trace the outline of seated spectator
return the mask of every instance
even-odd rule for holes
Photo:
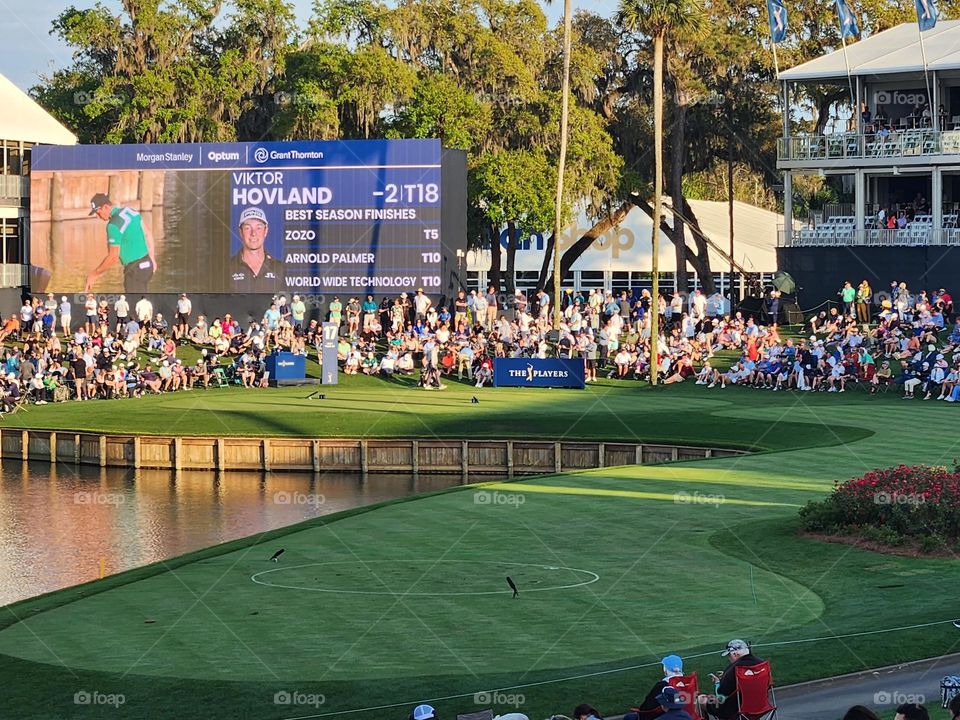
[[[710,716],[723,720],[733,720],[739,715],[739,702],[737,693],[736,668],[753,666],[761,663],[762,659],[752,654],[749,646],[743,639],[733,639],[727,643],[726,647],[721,654],[729,658],[729,665],[720,673],[710,673],[715,685],[715,699],[704,706]]]
[[[902,704],[897,707],[894,720],[929,720],[929,715],[927,710],[924,705],[915,703]]]
[[[667,686],[663,690],[655,699],[664,712],[659,717],[663,720],[693,720],[690,714],[686,712],[685,707],[684,699],[681,693],[675,688],[671,686]]]
[[[683,676],[683,666],[682,659],[677,655],[668,655],[662,659],[661,664],[664,675],[662,679],[656,682],[647,694],[643,701],[624,715],[622,720],[650,720],[661,716],[663,712],[658,697],[669,686],[669,679]]]
[[[587,704],[581,704],[575,707],[572,714],[572,720],[603,720],[603,717],[598,710]]]
[[[153,370],[152,366],[149,363],[144,370],[139,375],[141,385],[142,389],[148,391],[159,394],[161,390],[161,379],[159,374]]]
[[[871,710],[861,705],[857,705],[850,708],[843,717],[842,720],[880,720],[880,718]]]

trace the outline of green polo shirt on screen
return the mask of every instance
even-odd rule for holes
[[[120,262],[125,265],[138,260],[148,255],[148,248],[140,213],[126,207],[113,207],[107,225],[108,246],[118,246]]]

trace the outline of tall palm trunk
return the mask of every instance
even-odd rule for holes
[[[572,0],[564,0],[564,33],[560,141],[554,231],[554,258],[553,299],[553,327],[559,331],[561,316],[561,299],[560,242],[562,222],[564,175],[568,137],[569,94],[572,34]]]
[[[663,187],[663,149],[663,62],[664,34],[661,30],[654,36],[654,144],[655,160],[654,183],[654,200],[652,218],[652,254],[651,261],[652,287],[650,335],[650,384],[656,386],[658,371],[657,349],[659,332],[659,284],[658,271],[659,237]]]

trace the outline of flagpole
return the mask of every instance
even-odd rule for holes
[[[931,89],[923,39],[923,32],[920,26],[920,19],[918,16],[918,33],[922,59],[928,102],[928,106],[930,110],[931,129],[933,128],[934,118],[934,113],[936,110],[933,106],[933,99]]]
[[[771,35],[773,55],[775,66],[775,74],[776,80],[779,84],[779,68],[778,57],[776,48],[777,44],[773,39],[772,33]]]
[[[841,17],[841,39],[848,81],[851,103],[853,107],[854,116],[858,111],[860,109],[855,107],[855,100],[852,80],[846,45],[845,42],[845,31],[843,26],[843,22]]]

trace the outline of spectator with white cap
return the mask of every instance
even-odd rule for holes
[[[747,642],[741,639],[734,639],[729,641],[721,655],[728,658],[729,664],[719,675],[711,672],[711,677],[715,683],[715,693],[716,697],[714,701],[706,703],[705,708],[708,714],[720,720],[732,720],[739,715],[739,703],[737,693],[736,668],[754,666],[762,662],[761,658],[753,655]]]

